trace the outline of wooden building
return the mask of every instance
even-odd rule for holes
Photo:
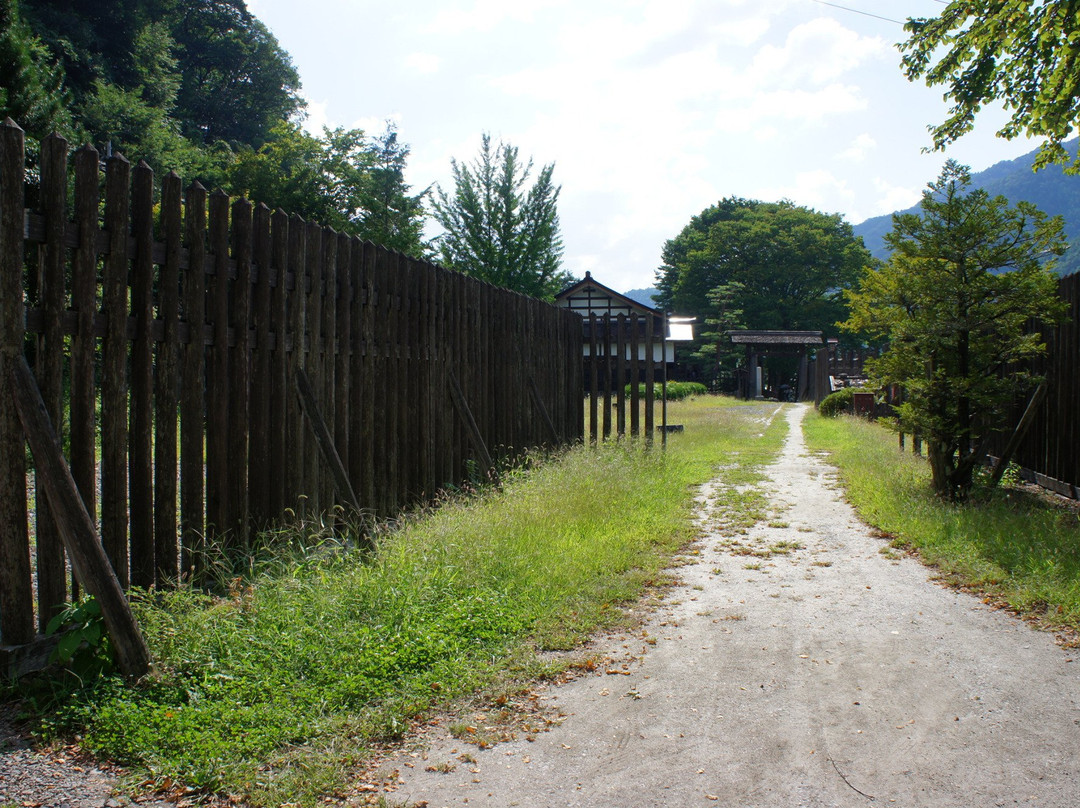
[[[652,355],[654,366],[659,369],[675,361],[674,342],[693,340],[692,318],[671,317],[660,310],[634,300],[596,281],[587,271],[585,278],[559,293],[555,299],[555,305],[569,309],[582,316],[585,337],[584,356],[589,358],[591,349],[590,330],[594,321],[598,328],[605,328],[601,324],[608,321],[617,322],[620,315],[628,322],[636,314],[640,339],[638,343],[638,361],[643,363],[647,355],[644,338],[647,328],[647,321],[651,321],[651,332],[661,337],[653,342]],[[617,334],[615,329],[603,329],[609,339],[600,341],[610,343],[597,349],[605,356],[616,353]]]
[[[797,359],[797,377],[792,391],[797,401],[817,398],[816,377],[811,371],[808,352],[812,348],[824,348],[826,344],[821,331],[740,330],[728,332],[732,343],[745,347],[747,355],[744,373],[739,377],[739,392],[741,397],[751,399],[764,397],[769,385],[767,378],[763,373],[762,360],[768,357],[775,356]],[[773,397],[781,397],[778,390],[772,390]]]

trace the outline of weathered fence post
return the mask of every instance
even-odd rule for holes
[[[305,249],[305,264],[300,270],[305,280],[304,292],[305,304],[303,309],[305,318],[304,327],[307,337],[304,357],[302,366],[309,375],[321,379],[321,356],[320,333],[321,328],[322,248],[322,229],[316,222],[308,222],[304,233]],[[322,509],[321,494],[321,467],[318,461],[317,445],[305,435],[303,446],[303,472],[304,488],[301,493],[306,495],[305,509],[309,513],[317,513]]]
[[[259,530],[265,527],[270,518],[274,471],[271,466],[270,447],[272,436],[271,405],[271,369],[273,358],[271,342],[273,308],[271,304],[271,218],[269,208],[262,203],[255,207],[252,222],[252,284],[251,319],[254,337],[250,350],[251,357],[248,464],[247,474],[248,482],[249,514],[253,530]]]
[[[237,273],[229,299],[229,330],[233,334],[229,348],[228,372],[228,523],[226,527],[235,547],[247,547],[249,542],[249,481],[250,393],[251,359],[250,338],[252,251],[252,204],[242,197],[231,204],[231,236],[233,259]]]
[[[22,428],[15,408],[5,402],[0,407],[0,642],[9,645],[25,644],[33,638],[34,630],[26,496],[25,446]],[[24,192],[23,187],[24,133],[9,117],[0,127],[0,370],[8,380],[16,364],[23,361],[24,318],[23,279]]]
[[[135,331],[131,352],[131,382],[129,436],[130,575],[132,585],[148,588],[155,582],[154,523],[152,387],[153,383],[153,339],[152,335],[154,274],[153,249],[153,209],[154,197],[153,172],[144,161],[140,161],[133,171],[132,224],[135,247],[131,272],[131,305]]]
[[[156,440],[154,444],[154,534],[155,582],[159,587],[176,580],[179,575],[178,558],[177,481],[177,423],[180,379],[179,372],[180,339],[179,334],[181,241],[182,237],[182,185],[180,177],[173,171],[163,179],[161,195],[161,228],[165,244],[165,257],[160,276],[160,315],[163,329],[156,356],[155,411]]]
[[[631,435],[636,439],[640,434],[640,389],[641,383],[639,359],[640,342],[639,337],[639,320],[637,312],[631,312],[630,319],[630,352],[631,356],[630,365],[631,391]]]
[[[128,338],[127,334],[129,253],[128,249],[130,198],[130,163],[121,155],[117,154],[108,160],[106,175],[105,227],[108,234],[109,252],[105,265],[102,295],[106,329],[102,347],[101,400],[101,433],[102,455],[101,486],[102,494],[101,539],[122,587],[126,588],[129,582],[128,515],[128,385],[126,369],[128,354]]]
[[[352,318],[352,287],[351,258],[352,240],[345,233],[337,235],[336,264],[335,326],[331,338],[336,347],[333,353],[336,395],[326,405],[334,407],[334,437],[335,447],[346,469],[350,468],[352,444],[350,440],[351,422],[349,408],[349,400],[351,392],[351,354],[353,347]],[[347,503],[359,508],[358,502]]]
[[[604,440],[608,440],[611,436],[612,430],[611,407],[612,401],[612,359],[611,355],[612,339],[611,326],[612,322],[610,312],[606,312],[602,319],[603,381],[603,403],[602,432]]]
[[[627,322],[625,313],[619,313],[617,323],[617,378],[616,382],[617,390],[617,434],[620,439],[626,436],[626,397],[625,393],[626,381],[626,344],[626,332]]]
[[[206,400],[206,310],[205,285],[207,193],[201,184],[194,182],[187,191],[185,209],[185,226],[189,259],[187,271],[183,275],[184,314],[188,331],[188,341],[184,349],[180,405],[181,429],[180,488],[181,502],[181,575],[202,578],[205,548],[205,521],[204,448]]]
[[[598,424],[599,380],[598,357],[597,319],[594,313],[590,311],[589,316],[589,343],[590,347],[589,366],[589,376],[590,384],[589,388],[590,402],[590,443],[595,445],[598,440]]]
[[[72,257],[72,303],[77,319],[75,332],[71,342],[70,433],[71,470],[91,520],[95,522],[97,511],[97,452],[96,431],[95,348],[94,323],[96,311],[99,186],[99,153],[91,147],[85,145],[75,153],[75,223],[78,229],[78,245]],[[75,585],[71,594],[75,596]]]
[[[65,306],[65,242],[67,218],[67,142],[54,133],[43,140],[41,146],[41,198],[45,221],[45,241],[40,252],[41,285],[40,294],[44,318],[43,333],[35,355],[35,371],[50,420],[59,432],[63,419],[62,380],[65,349],[63,331],[63,317]],[[63,545],[52,519],[42,481],[36,478],[37,524],[36,546],[37,551],[38,628],[42,631],[51,618],[54,608],[66,601],[66,577]]]
[[[229,294],[229,254],[228,231],[229,199],[222,191],[215,191],[209,198],[209,234],[210,248],[214,256],[213,271],[207,291],[207,313],[212,329],[213,340],[210,350],[207,395],[206,476],[206,509],[207,535],[219,541],[226,541],[224,534],[230,528],[228,455],[229,447],[229,348],[228,344]]]
[[[273,353],[270,370],[269,392],[271,397],[269,414],[270,429],[269,461],[271,468],[271,483],[269,516],[280,519],[289,503],[289,490],[287,486],[288,402],[294,398],[288,395],[287,354],[288,295],[286,285],[287,278],[290,223],[288,215],[279,208],[271,215],[272,237],[272,280],[270,325],[273,333]]]
[[[306,222],[294,213],[289,219],[288,240],[288,266],[291,271],[293,285],[287,296],[288,335],[291,339],[291,350],[287,351],[286,370],[286,380],[294,378],[297,368],[306,367],[305,351],[306,347],[305,329],[306,315],[305,269],[306,263]],[[286,398],[287,427],[289,451],[287,466],[286,495],[286,505],[300,511],[305,485],[305,452],[306,430],[296,397],[289,394]]]
[[[650,314],[645,317],[645,413],[645,436],[647,443],[652,443],[654,436],[654,399],[655,367],[654,344],[654,317]]]

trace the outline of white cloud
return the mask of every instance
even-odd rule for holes
[[[370,135],[378,134],[384,131],[388,122],[393,124],[400,129],[403,118],[403,115],[399,112],[393,112],[389,114],[381,117],[368,116],[356,119],[350,124],[349,128],[355,129],[359,129]]]
[[[471,2],[458,3],[454,7],[441,9],[435,14],[428,27],[429,32],[447,36],[453,36],[472,31],[484,33],[489,32],[508,20],[528,22],[534,19],[536,13],[563,4],[566,0],[515,0],[511,3],[504,0],[475,0]]]
[[[322,135],[323,127],[328,125],[328,101],[315,101],[311,99],[305,99],[307,104],[306,111],[307,115],[302,125],[304,130],[313,135]]]
[[[761,39],[771,27],[770,21],[762,17],[756,17],[734,21],[726,21],[709,26],[708,31],[711,39],[719,44],[732,45],[739,47],[748,47]]]
[[[718,111],[714,120],[714,126],[720,131],[742,134],[758,131],[775,132],[781,122],[818,124],[828,117],[860,111],[867,107],[867,101],[858,88],[850,85],[834,84],[818,89],[784,89],[759,93],[746,104],[733,104]]]
[[[775,201],[786,199],[803,206],[811,207],[823,212],[830,213],[849,208],[856,195],[845,180],[837,178],[832,172],[822,169],[816,169],[795,174],[794,182],[770,188],[760,188],[755,195],[764,201]]]
[[[909,208],[921,201],[923,187],[900,186],[894,185],[879,177],[874,177],[873,184],[877,196],[870,216],[882,215]]]
[[[418,74],[425,75],[430,75],[439,72],[442,66],[442,60],[439,56],[428,53],[415,52],[407,55],[404,60],[406,68]]]
[[[865,37],[843,26],[835,20],[822,17],[797,26],[789,32],[782,46],[768,45],[762,47],[755,56],[749,72],[760,81],[784,84],[802,83],[806,81],[819,85],[834,81],[871,59],[894,55],[892,46],[880,37]]]
[[[840,159],[853,162],[861,162],[865,160],[868,154],[876,148],[877,143],[873,137],[867,133],[862,133],[852,140],[846,149],[837,155]]]

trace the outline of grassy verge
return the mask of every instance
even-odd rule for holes
[[[914,548],[926,562],[940,568],[954,584],[985,592],[1024,615],[1035,616],[1047,626],[1080,630],[1080,525],[1076,511],[1020,489],[977,490],[968,504],[956,506],[936,498],[930,491],[928,463],[921,458],[899,452],[894,434],[876,425],[852,417],[826,418],[813,414],[804,421],[809,447],[830,452],[830,461],[838,467],[849,499],[866,521],[894,537],[894,545]]]
[[[402,734],[417,717],[500,681],[544,675],[536,650],[572,648],[596,629],[617,623],[626,605],[661,578],[674,553],[694,536],[693,499],[695,486],[720,473],[739,481],[753,480],[756,468],[776,455],[785,425],[781,417],[766,425],[769,409],[706,396],[671,406],[675,418],[686,430],[670,437],[667,451],[625,445],[578,449],[508,479],[502,490],[451,502],[380,538],[374,556],[338,549],[265,564],[252,580],[235,580],[227,597],[212,597],[185,589],[139,601],[137,613],[159,667],[156,679],[135,688],[113,678],[63,696],[68,705],[49,718],[58,733],[79,733],[83,746],[148,774],[153,780],[238,796],[257,805],[310,805],[339,788],[370,745]]]

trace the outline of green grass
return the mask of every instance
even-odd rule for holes
[[[1045,624],[1080,630],[1080,525],[1076,511],[1020,489],[976,490],[968,504],[954,506],[935,497],[930,490],[930,471],[925,459],[898,451],[895,434],[863,420],[845,416],[833,420],[811,414],[804,423],[810,448],[831,452],[829,460],[838,467],[849,499],[866,521],[893,537],[895,547],[913,547],[926,562],[941,569],[952,583],[984,591],[1022,613],[1036,616]]]
[[[697,533],[693,500],[697,485],[717,475],[741,484],[759,478],[758,467],[776,456],[786,425],[781,417],[764,424],[771,409],[707,396],[671,406],[686,431],[669,437],[667,451],[637,443],[575,449],[524,472],[508,474],[502,490],[450,501],[379,537],[373,557],[356,550],[310,551],[259,565],[253,578],[234,580],[227,596],[213,597],[186,589],[139,599],[135,607],[158,667],[154,680],[134,687],[112,678],[61,697],[67,706],[43,718],[56,734],[78,734],[85,749],[128,765],[159,783],[174,782],[205,791],[237,795],[256,805],[313,805],[340,787],[370,747],[406,733],[412,721],[473,693],[507,687],[553,671],[558,663],[540,661],[536,651],[572,649],[598,629],[626,620],[626,606],[663,580],[674,555]]]

